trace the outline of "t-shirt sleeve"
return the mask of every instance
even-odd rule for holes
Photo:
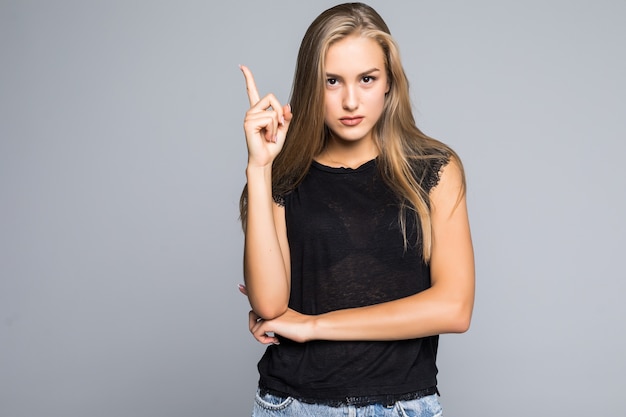
[[[274,194],[273,196],[273,200],[277,205],[281,207],[285,207],[285,196],[281,194]]]
[[[424,187],[425,191],[429,193],[439,182],[443,168],[450,162],[450,155],[446,154],[440,157],[429,160],[427,166],[424,179],[421,185]]]

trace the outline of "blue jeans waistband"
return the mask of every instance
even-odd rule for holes
[[[439,396],[439,392],[436,386],[434,386],[408,393],[400,394],[377,395],[363,396],[354,396],[335,399],[303,398],[299,396],[277,391],[259,386],[259,392],[261,396],[268,394],[281,397],[291,397],[303,403],[310,404],[318,404],[332,407],[353,406],[359,407],[377,404],[387,407],[392,406],[399,401],[409,401],[437,394]]]

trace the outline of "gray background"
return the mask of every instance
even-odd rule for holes
[[[235,289],[241,278],[242,235],[236,213],[246,159],[242,122],[247,103],[240,62],[252,67],[262,93],[273,91],[283,102],[288,96],[298,44],[306,27],[319,12],[336,2],[239,1],[0,1],[0,417],[77,416],[249,416],[257,376],[255,366],[263,348],[250,337],[246,325],[247,302]],[[467,334],[442,336],[439,365],[442,400],[448,416],[625,415],[622,378],[626,371],[624,327],[625,170],[626,58],[626,3],[622,1],[370,1],[387,21],[399,43],[411,83],[417,121],[424,131],[454,146],[466,163],[468,198],[477,262],[477,297],[473,326]]]

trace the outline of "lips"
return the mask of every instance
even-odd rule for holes
[[[364,118],[363,116],[356,116],[352,117],[346,117],[340,118],[340,121],[343,125],[348,126],[355,126],[359,124]]]

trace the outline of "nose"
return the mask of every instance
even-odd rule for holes
[[[344,90],[342,102],[343,109],[349,111],[355,111],[358,107],[358,94],[356,86],[347,85]]]

